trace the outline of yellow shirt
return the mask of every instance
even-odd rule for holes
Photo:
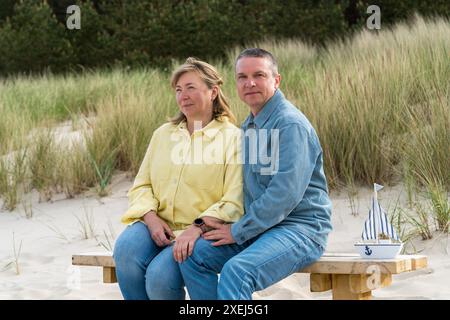
[[[143,215],[152,209],[166,222],[177,236],[198,217],[209,216],[218,218],[226,222],[235,222],[243,215],[243,185],[240,130],[225,118],[221,121],[213,120],[205,127],[196,131],[190,136],[184,121],[178,125],[167,123],[155,130],[145,156],[133,185],[128,193],[129,201],[129,208],[120,221],[124,223],[133,223],[142,219]]]

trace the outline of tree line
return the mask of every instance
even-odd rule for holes
[[[354,0],[277,0],[84,0],[1,0],[0,5],[0,75],[5,76],[19,73],[62,72],[118,66],[134,67],[139,66],[168,67],[173,59],[183,59],[188,56],[195,56],[205,60],[226,58],[227,51],[235,46],[249,44],[265,38],[276,39],[296,38],[321,47],[328,41],[348,36],[365,25],[368,16],[367,7],[374,4],[380,6],[382,28],[409,17],[416,12],[424,16],[450,16],[450,2],[446,0],[380,0],[376,1]],[[67,7],[74,4],[78,5],[81,13],[81,29],[70,30],[66,27]]]

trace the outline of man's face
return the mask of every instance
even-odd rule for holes
[[[272,97],[279,86],[281,77],[278,75],[274,76],[272,71],[270,62],[266,58],[252,57],[243,57],[237,61],[236,68],[236,79],[238,94],[241,100],[247,104],[251,109],[252,113],[255,115],[259,112],[268,100]]]

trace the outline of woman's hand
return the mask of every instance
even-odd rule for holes
[[[201,229],[195,226],[191,226],[182,233],[182,234],[177,237],[173,250],[173,254],[174,258],[177,262],[182,262],[186,260],[188,256],[192,254],[196,240],[200,237],[202,233]]]
[[[170,237],[175,238],[175,235],[165,221],[158,217],[155,211],[150,211],[145,214],[143,218],[150,232],[152,240],[160,247],[163,247],[171,244]]]

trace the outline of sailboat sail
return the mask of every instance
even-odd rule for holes
[[[362,240],[377,240],[377,234],[383,234],[389,236],[393,240],[399,240],[398,236],[388,219],[386,211],[382,208],[378,202],[377,196],[377,192],[382,188],[382,186],[375,184],[374,193],[374,197],[372,197],[372,207],[369,211],[369,218],[366,220],[362,234]]]

